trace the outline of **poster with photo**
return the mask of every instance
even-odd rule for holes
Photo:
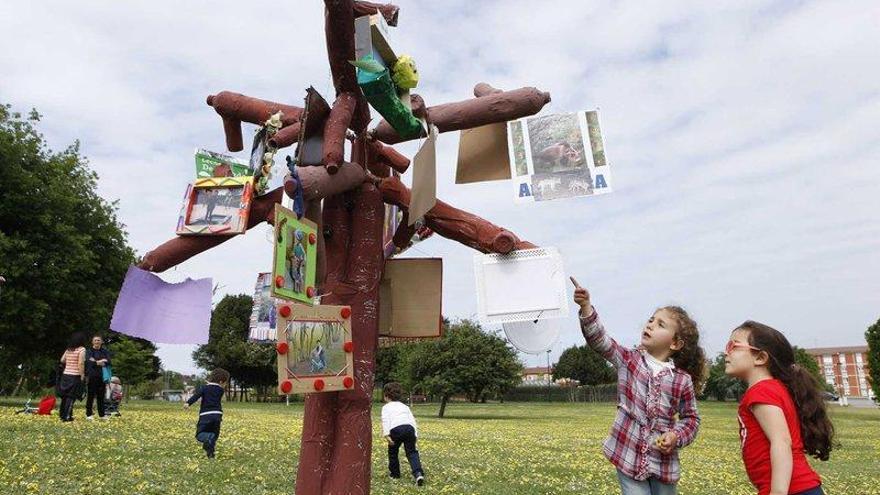
[[[247,161],[242,159],[203,149],[195,149],[196,178],[218,177],[249,176],[251,171]]]
[[[249,336],[248,340],[255,342],[272,342],[276,340],[276,325],[277,313],[275,307],[275,299],[271,296],[272,272],[258,273],[253,299],[253,304],[251,316],[249,322]]]
[[[531,117],[508,122],[508,140],[511,171],[514,181],[515,198],[517,202],[532,202],[604,194],[612,191],[611,168],[607,161],[597,111],[582,112]]]
[[[275,242],[271,292],[273,297],[286,300],[295,300],[309,305],[313,304],[313,299],[317,294],[315,290],[317,245],[317,224],[305,218],[298,219],[295,212],[276,204],[274,234]]]

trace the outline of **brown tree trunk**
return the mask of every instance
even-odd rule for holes
[[[449,397],[447,394],[443,394],[441,398],[441,401],[440,408],[438,416],[439,418],[443,418],[444,417],[447,404]]]

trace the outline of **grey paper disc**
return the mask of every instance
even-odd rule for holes
[[[503,323],[503,328],[507,338],[515,348],[523,352],[533,354],[539,354],[544,352],[551,348],[556,342],[559,336],[559,331],[560,327],[563,323],[563,318],[540,319],[536,323],[531,320],[525,321],[511,322]]]

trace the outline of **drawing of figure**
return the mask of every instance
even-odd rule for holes
[[[571,193],[576,193],[581,192],[584,194],[588,194],[591,192],[592,186],[591,184],[585,181],[579,180],[575,180],[569,183],[569,189]]]
[[[321,340],[319,339],[314,349],[312,350],[310,358],[310,371],[313,373],[320,372],[326,368],[326,360],[325,351],[321,343]]]
[[[206,214],[204,220],[206,224],[211,225],[212,221],[213,213],[218,201],[218,191],[210,189],[204,191],[204,193],[206,204]]]
[[[301,293],[305,291],[305,257],[306,255],[304,245],[305,233],[298,229],[293,232],[291,246],[288,255],[288,261],[289,275],[292,281],[294,292]]]

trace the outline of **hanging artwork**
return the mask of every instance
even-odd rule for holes
[[[275,299],[271,296],[272,276],[272,272],[268,272],[258,274],[253,298],[253,304],[252,311],[249,323],[249,341],[259,342],[276,341],[276,325],[277,313],[275,305]]]
[[[582,112],[534,117],[508,122],[509,163],[514,180],[516,200],[520,202],[531,202],[610,193],[612,189],[611,168],[606,159],[597,111]]]
[[[253,191],[253,176],[243,177],[216,177],[197,179],[195,183],[188,186],[185,194],[176,229],[177,235],[223,235],[240,234],[246,232]]]
[[[317,225],[306,218],[298,219],[294,212],[277,204],[275,208],[274,250],[271,295],[276,298],[299,301],[311,305],[315,296],[316,259],[317,249]]]
[[[195,149],[196,178],[223,177],[235,177],[248,176],[252,175],[248,162],[242,159],[202,149]]]
[[[494,254],[475,254],[475,277],[477,284],[477,303],[479,320],[484,324],[495,324],[519,321],[534,321],[546,318],[564,317],[568,315],[568,297],[566,289],[566,280],[561,256],[555,248],[538,248],[514,251],[508,255]]]
[[[347,306],[337,306],[321,305],[309,307],[297,304],[280,304],[278,310],[278,342],[276,346],[278,357],[277,361],[279,392],[283,394],[296,394],[337,391],[350,389],[354,387],[353,370],[353,346],[351,330],[351,308]]]
[[[442,280],[443,262],[441,258],[394,258],[386,261],[380,288],[379,333],[380,337],[386,337],[404,339],[428,339],[442,337]]]
[[[384,254],[386,258],[390,257],[394,252],[395,248],[393,240],[401,219],[402,213],[399,207],[395,205],[385,204],[385,213],[383,225],[383,246]]]
[[[319,166],[323,164],[323,148],[325,123],[330,113],[331,109],[328,103],[313,87],[308,87],[306,96],[299,141],[296,153],[298,166]]]

